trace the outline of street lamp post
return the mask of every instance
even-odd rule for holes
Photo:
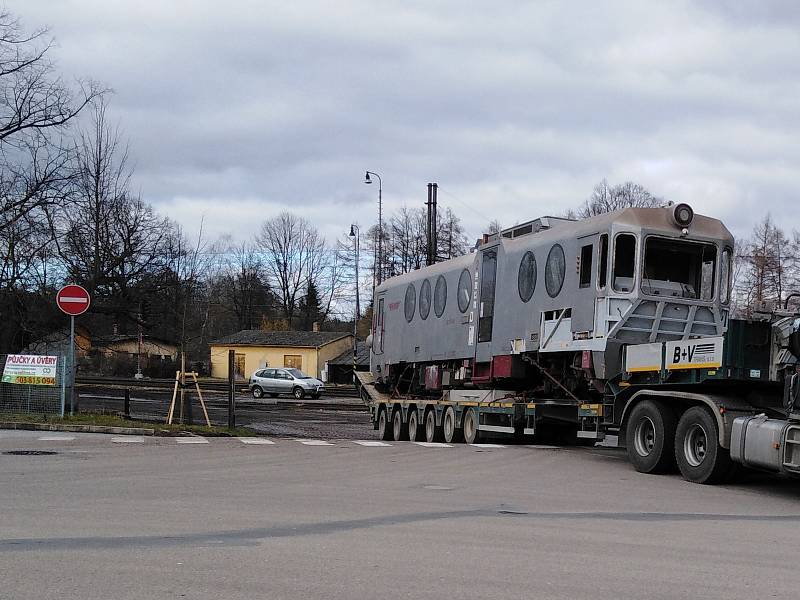
[[[360,302],[359,285],[360,281],[358,272],[359,266],[360,238],[360,231],[357,225],[351,223],[350,236],[354,238],[355,264],[355,286],[356,296],[355,311],[353,331],[353,377],[355,382],[356,365],[358,322],[360,315]]]
[[[382,245],[383,247],[382,222],[382,181],[380,175],[371,171],[366,171],[364,184],[372,184],[371,175],[377,178],[379,187],[378,202],[378,237],[377,266],[376,270],[377,274],[377,283],[379,286],[382,281],[383,257]]]

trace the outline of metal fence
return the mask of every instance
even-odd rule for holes
[[[67,358],[63,356],[55,356],[55,363],[42,368],[34,368],[27,375],[24,369],[16,368],[11,363],[7,366],[9,355],[0,354],[0,373],[2,377],[0,384],[0,415],[5,416],[20,414],[64,415],[65,405],[69,384]]]

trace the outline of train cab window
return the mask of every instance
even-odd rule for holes
[[[555,244],[549,251],[545,268],[545,285],[547,292],[550,297],[555,298],[561,290],[564,282],[566,265],[565,256],[562,246]]]
[[[600,237],[598,269],[598,288],[602,290],[606,287],[607,283],[608,253],[608,235],[603,233]]]
[[[644,266],[641,285],[643,293],[650,295],[703,300],[709,301],[713,299],[716,270],[716,248],[714,244],[691,242],[683,240],[651,237],[646,240]]]
[[[619,234],[615,240],[615,247],[612,285],[614,290],[618,292],[629,292],[633,291],[635,266],[636,244],[636,239],[634,235],[630,234]]]
[[[593,244],[582,246],[581,250],[579,268],[579,287],[583,288],[589,286],[591,282],[593,250]]]
[[[404,310],[405,317],[408,322],[411,322],[414,316],[415,311],[416,307],[416,291],[415,287],[413,283],[408,285],[405,293]]]
[[[720,299],[721,303],[726,304],[729,302],[730,290],[731,262],[732,250],[729,248],[725,248],[722,253],[720,268]]]

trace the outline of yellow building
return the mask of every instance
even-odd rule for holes
[[[210,343],[211,365],[211,377],[228,378],[228,351],[235,350],[235,372],[237,378],[244,379],[260,368],[269,367],[287,367],[298,368],[307,374],[321,379],[326,362],[340,355],[352,346],[353,334],[340,332],[243,330]]]

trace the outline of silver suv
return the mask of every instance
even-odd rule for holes
[[[297,399],[301,399],[308,395],[312,398],[318,398],[324,389],[324,383],[317,379],[309,376],[298,369],[292,368],[266,368],[255,372],[250,378],[249,387],[254,398],[262,398],[265,393],[272,397],[276,397],[280,394],[291,394]]]

